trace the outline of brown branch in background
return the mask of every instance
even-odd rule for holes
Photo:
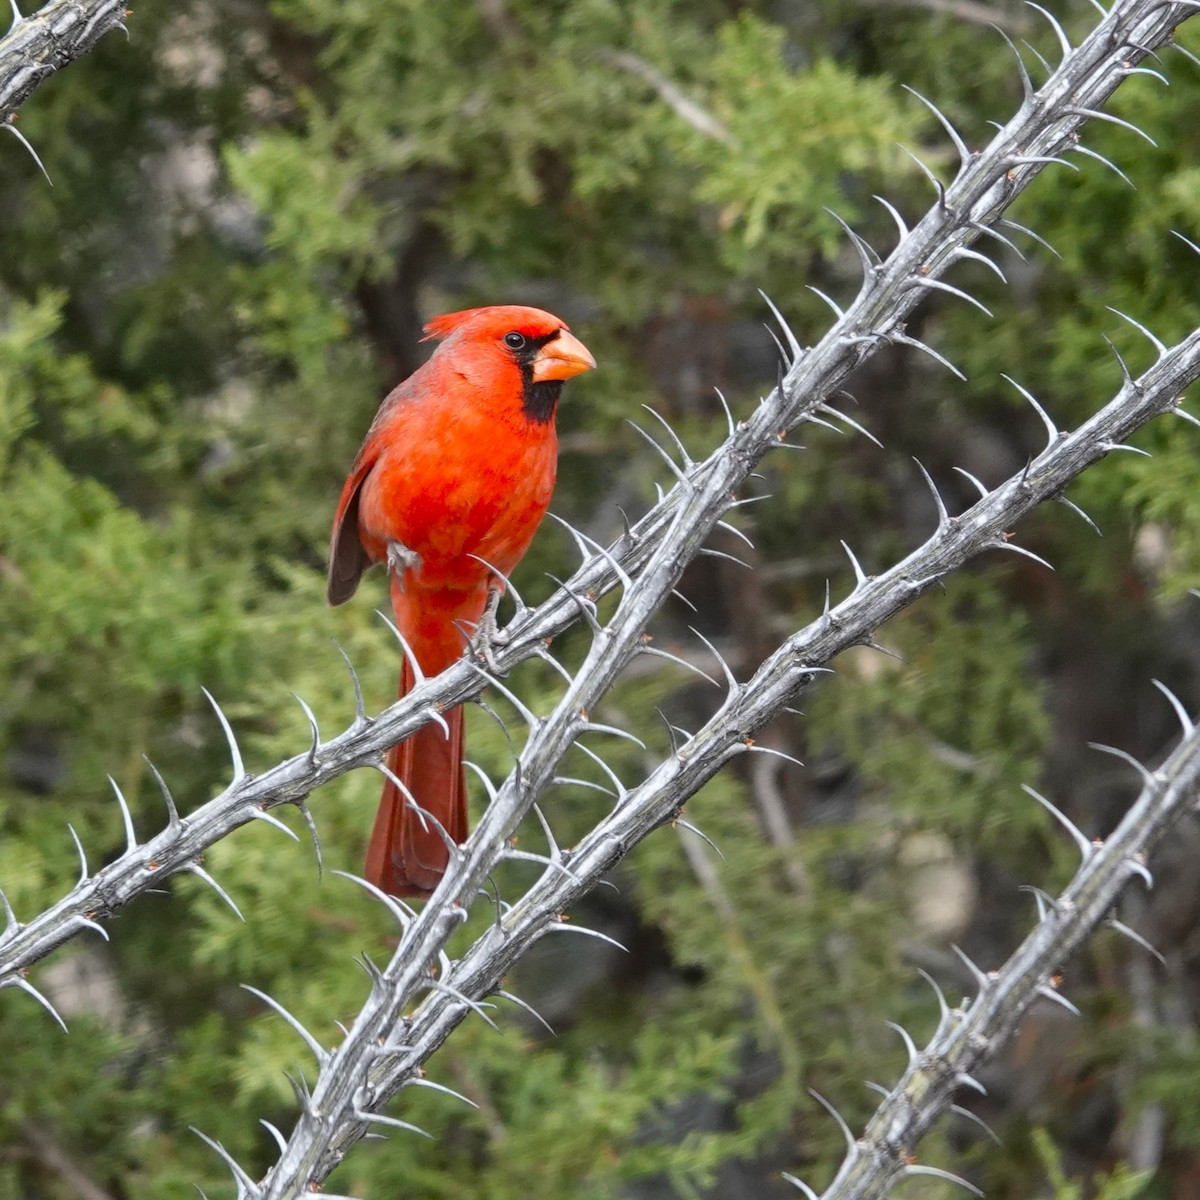
[[[645,60],[630,52],[605,49],[598,53],[603,61],[647,83],[667,106],[696,130],[705,136],[727,144],[734,144],[736,140],[730,131],[721,121],[683,93],[681,89],[664,74]]]
[[[511,43],[521,41],[521,32],[512,17],[504,0],[475,0],[475,7],[487,28],[500,43]]]
[[[997,27],[1010,33],[1021,35],[1029,33],[1032,23],[1027,14],[1021,12],[1013,13],[1002,8],[987,5],[970,0],[883,0],[891,7],[919,8],[981,25]]]
[[[42,1122],[27,1118],[19,1124],[19,1133],[34,1158],[47,1170],[53,1174],[77,1200],[114,1200],[112,1194],[95,1183],[72,1158]]]

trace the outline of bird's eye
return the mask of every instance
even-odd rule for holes
[[[506,334],[503,339],[506,345],[513,350],[521,350],[526,344],[526,338],[519,332],[513,331]]]

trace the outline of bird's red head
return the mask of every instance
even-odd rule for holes
[[[426,340],[443,340],[435,357],[445,355],[460,359],[464,351],[499,370],[516,370],[521,374],[523,410],[531,420],[542,422],[552,419],[563,381],[596,367],[594,358],[561,319],[541,309],[523,306],[493,306],[446,314],[434,318],[425,325]]]

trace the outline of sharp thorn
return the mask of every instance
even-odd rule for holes
[[[1130,178],[1107,157],[1080,144],[1076,144],[1071,150],[1099,162],[1108,168],[1133,189],[1137,191],[1136,186]]]
[[[1048,75],[1053,75],[1053,69],[1045,57],[1026,39],[1022,39],[1022,43],[1035,57]]]
[[[1105,307],[1141,333],[1154,347],[1158,354],[1160,359],[1167,355],[1168,349],[1165,344],[1143,325],[1127,314],[1107,304]]]
[[[988,975],[971,960],[961,948],[956,945],[952,945],[951,949],[968,969],[981,993],[988,987],[991,981]]]
[[[898,1033],[904,1043],[908,1058],[909,1065],[915,1063],[919,1056],[917,1048],[911,1036],[904,1027],[895,1022],[890,1021],[886,1021],[885,1025]]]
[[[406,785],[385,763],[373,764],[397,789],[405,803],[405,807],[414,812],[426,832],[431,828],[439,835],[452,860],[459,854],[459,847],[456,841],[449,835],[444,826],[430,811],[419,805]]]
[[[544,644],[538,643],[533,647],[534,655],[549,665],[569,686],[573,681],[573,677],[568,669],[563,664],[559,662]],[[502,719],[482,701],[478,701],[479,705],[495,719],[502,729],[507,730]]]
[[[790,348],[791,354],[787,364],[791,367],[802,358],[804,352],[795,335],[780,311],[773,301],[762,289],[758,289],[760,295],[772,313]]]
[[[1010,376],[1002,372],[1000,376],[1017,389],[1034,410],[1040,418],[1047,433],[1047,442],[1042,454],[1047,451],[1064,436],[1058,429],[1046,411],[1027,389]]]
[[[917,968],[918,972],[930,986],[933,991],[939,1007],[939,1023],[945,1021],[950,1015],[949,1007],[943,990],[934,977],[922,968]]]
[[[535,730],[541,727],[542,722],[520,699],[516,694],[501,681],[491,676],[477,663],[468,659],[468,664],[480,677],[509,701],[531,730]]]
[[[1080,852],[1083,861],[1089,860],[1095,852],[1095,848],[1092,843],[1072,821],[1055,805],[1028,785],[1022,784],[1022,789],[1040,804],[1050,813],[1071,836]]]
[[[894,333],[889,336],[891,341],[896,344],[910,346],[921,351],[943,366],[958,378],[965,382],[967,378],[963,372],[938,351],[924,342],[905,334]]]
[[[827,404],[823,403],[818,406],[819,411],[829,413],[869,440],[879,448],[883,448],[882,442],[863,426],[839,410]]]
[[[628,790],[612,769],[604,760],[581,741],[577,739],[573,742],[574,747],[591,759],[609,778],[614,785],[619,804],[628,794]]]
[[[495,579],[502,583],[504,594],[510,597],[513,601],[517,616],[523,614],[528,608],[521,595],[514,586],[509,578],[492,563],[474,554],[468,554],[469,557],[479,562],[491,572]]]
[[[1062,255],[1045,239],[1028,227],[1014,221],[1009,218],[1001,218],[998,224],[1024,234],[1042,246],[1057,258],[1062,259]]]
[[[147,757],[143,755],[143,759],[156,780],[168,811],[168,827],[172,829],[179,827],[182,823],[172,794],[155,764]]]
[[[946,528],[950,523],[951,519],[938,490],[929,473],[920,460],[914,457],[914,461],[921,473],[927,485],[933,499],[938,517],[938,526],[939,530]]]
[[[1134,768],[1141,778],[1144,786],[1152,786],[1156,781],[1154,774],[1134,756],[1119,748],[1096,742],[1088,742],[1088,747],[1117,758]]]
[[[701,838],[718,856],[723,862],[727,861],[724,855],[718,846],[701,830],[691,823],[677,816],[673,823],[677,827],[687,831]]]
[[[727,426],[728,436],[732,438],[736,433],[736,425],[729,405],[722,391],[718,388],[713,388],[719,400],[727,422]]]
[[[515,995],[505,990],[498,990],[495,994],[517,1005],[533,1017],[553,1036],[558,1036],[552,1026],[529,1004]]]
[[[1033,9],[1045,17],[1050,24],[1058,40],[1063,59],[1070,55],[1072,48],[1064,30],[1060,22],[1049,11],[1033,0],[1025,0],[1027,6]]]
[[[417,1134],[432,1139],[432,1135],[417,1125],[394,1118],[383,1114],[356,1109],[355,1114],[356,1118],[364,1122],[377,1123]]]
[[[681,460],[689,469],[696,465],[685,446],[669,423],[664,417],[648,404],[643,404],[642,408],[653,417],[661,423],[680,456]]]
[[[120,788],[113,777],[109,774],[108,780],[117,798],[121,812],[126,839],[126,853],[131,853],[135,851],[138,845],[132,819],[131,812]]]
[[[255,996],[272,1009],[297,1033],[313,1053],[319,1065],[323,1067],[330,1057],[329,1053],[305,1027],[302,1023],[281,1004],[259,989],[250,985],[242,984],[242,989]]]
[[[236,784],[246,777],[245,771],[240,751],[230,724],[216,700],[208,690],[202,686],[201,690],[212,706],[226,738],[232,762],[233,770],[232,784]]]
[[[1157,148],[1157,144],[1152,137],[1138,126],[1111,113],[1081,106],[1070,105],[1065,108],[1066,112],[1079,116],[1112,124],[1127,129],[1145,140],[1153,147]]]
[[[302,801],[297,801],[296,805],[304,820],[309,832],[317,862],[319,879],[323,874],[323,855],[318,830],[314,819],[307,805]]]
[[[220,1156],[233,1175],[238,1185],[239,1200],[244,1196],[251,1197],[256,1197],[261,1194],[254,1182],[225,1149],[221,1143],[205,1134],[192,1125],[189,1130],[201,1139]]]
[[[67,827],[76,847],[80,863],[80,874],[76,886],[83,883],[88,878],[89,872],[86,856],[82,844],[78,835],[72,824],[68,822]]]
[[[19,931],[21,924],[17,919],[5,893],[0,888],[0,904],[5,916],[5,927],[0,937],[0,942],[8,940],[14,932]]]
[[[53,183],[43,163],[31,144],[19,129],[13,124],[11,116],[1,123],[24,147],[33,159],[47,183],[53,188]]]
[[[283,822],[270,813],[255,805],[251,805],[250,816],[254,819],[263,821],[278,829],[298,843],[300,842],[299,836]]]
[[[593,781],[572,776],[556,775],[552,782],[561,786],[575,786],[597,791],[603,794],[616,798],[616,794],[613,790]]]
[[[626,423],[632,428],[655,450],[683,488],[689,491],[694,487],[686,474],[674,461],[666,450],[639,424],[627,418]]]
[[[953,125],[945,115],[930,101],[920,93],[907,84],[901,86],[927,107],[943,127],[950,138],[960,158],[960,174],[969,167],[974,157]]]
[[[819,1200],[816,1192],[806,1183],[798,1177],[787,1172],[781,1172],[781,1178],[785,1181],[791,1184],[803,1193],[807,1200]]]
[[[1025,102],[1029,102],[1033,97],[1034,89],[1022,57],[1015,44],[1005,31],[998,26],[993,26],[1008,45],[1017,64],[1022,84],[1023,94]]]
[[[1130,873],[1138,875],[1144,882],[1147,890],[1152,890],[1154,886],[1153,876],[1143,861],[1137,857],[1133,857],[1126,860],[1126,864]]]
[[[1181,702],[1167,686],[1157,679],[1153,679],[1152,683],[1164,696],[1168,700],[1178,719],[1182,728],[1183,736],[1187,737],[1195,732],[1195,726]]]
[[[391,632],[399,644],[403,655],[413,675],[414,681],[414,687],[419,686],[425,682],[427,677],[415,655],[409,643],[392,618],[382,610],[376,609],[375,613]]]
[[[260,1118],[259,1122],[271,1135],[280,1149],[281,1155],[287,1152],[287,1142],[278,1128],[268,1120]]]
[[[243,923],[245,919],[237,905],[221,885],[203,868],[197,863],[187,863],[180,870],[192,873],[210,886],[216,893],[230,908]]]
[[[689,626],[689,630],[701,641],[713,656],[721,670],[726,686],[727,692],[731,695],[738,690],[739,685],[737,680],[725,659],[718,651],[712,642],[693,626]]]
[[[1062,1006],[1073,1015],[1078,1017],[1082,1016],[1078,1007],[1049,984],[1042,984],[1035,990],[1038,995]]]
[[[339,869],[331,869],[331,874],[344,878],[362,888],[377,899],[383,902],[402,927],[406,929],[416,917],[416,912],[398,898],[390,895],[372,883],[361,877]]]
[[[309,763],[315,765],[317,753],[320,745],[320,735],[317,721],[312,709],[297,693],[291,692],[292,696],[301,707],[309,726],[311,737],[311,742],[308,755]]]
[[[52,1017],[64,1032],[70,1032],[64,1020],[55,1007],[39,990],[20,974],[14,974],[9,977],[4,986],[13,986],[17,987],[36,1000]]]
[[[1001,1139],[990,1126],[981,1117],[961,1105],[953,1104],[949,1106],[949,1111],[974,1123],[998,1146],[1002,1145]]]
[[[864,572],[858,560],[846,542],[842,539],[840,543],[842,547],[849,559],[855,575],[856,583],[856,587],[865,585],[868,581],[868,577]]]
[[[835,1120],[844,1138],[848,1151],[853,1152],[855,1145],[855,1139],[847,1124],[835,1107],[819,1093],[811,1088],[807,1088],[809,1093]]]
[[[1107,924],[1117,932],[1123,935],[1147,951],[1159,961],[1162,965],[1166,967],[1166,959],[1154,946],[1132,928],[1115,918],[1110,918]]]
[[[413,1075],[406,1082],[406,1086],[424,1087],[441,1093],[451,1097],[475,1109],[479,1109],[480,1105],[461,1093],[447,1086],[417,1075]]]
[[[835,316],[839,321],[844,319],[845,314],[844,310],[825,293],[814,286],[810,285],[806,285],[807,289],[819,297],[833,312]]]
[[[927,276],[917,275],[912,277],[911,285],[942,291],[965,300],[989,317],[995,316],[987,306],[964,290],[956,287],[942,280]]]
[[[719,682],[701,668],[681,657],[648,645],[642,645],[639,649],[640,654],[661,658],[676,665],[680,666],[710,682],[715,686],[720,686]]]
[[[1008,284],[1007,277],[997,263],[987,256],[966,246],[961,246],[953,253],[956,259],[964,258],[981,263],[993,272],[1003,283]]]
[[[790,754],[776,748],[755,743],[746,747],[747,752],[752,753],[763,754],[780,759],[798,767],[804,768],[804,763]],[[831,669],[819,668],[812,668],[809,674],[824,673],[833,673]]]
[[[897,227],[899,234],[899,239],[902,243],[909,235],[909,228],[897,209],[885,198],[877,194],[873,194],[873,198],[883,205],[892,217]]]
[[[496,1023],[487,1012],[485,1005],[472,999],[459,989],[444,980],[430,978],[423,981],[423,986],[432,990],[448,996],[457,1002],[467,1007],[483,1019],[494,1031],[499,1032],[499,1028]]]
[[[574,604],[578,613],[594,635],[600,635],[602,629],[596,617],[596,607],[595,603],[574,590],[565,582],[555,575],[547,572],[547,577],[561,589]]]
[[[1027,558],[1052,571],[1054,567],[1047,561],[1037,554],[1022,547],[1011,541],[1006,541],[1002,539],[997,539],[985,544],[994,549],[1005,551]]]
[[[598,930],[591,929],[587,927],[563,921],[550,923],[546,928],[547,932],[563,931],[575,933],[596,938],[612,945],[623,952],[629,953],[628,948],[614,938]]]
[[[903,144],[897,143],[898,148],[910,158],[915,163],[938,192],[939,196],[944,195],[943,185],[936,175],[920,157]]]
[[[933,1177],[957,1184],[978,1197],[982,1198],[984,1194],[981,1189],[961,1177],[940,1168],[909,1163],[903,1168],[901,1173],[906,1176],[913,1175],[921,1175]]]
[[[1065,506],[1082,518],[1092,529],[1099,536],[1103,536],[1102,532],[1089,515],[1079,506],[1064,495],[1060,495],[1056,497],[1057,501]]]

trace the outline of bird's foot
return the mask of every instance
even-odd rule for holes
[[[496,616],[502,592],[499,588],[491,588],[489,592],[487,605],[477,625],[470,642],[471,653],[484,664],[491,673],[500,674],[499,665],[495,656],[495,649],[506,646],[509,642],[509,635],[498,627]]]
[[[389,573],[394,574],[403,589],[404,573],[410,569],[419,569],[421,565],[421,556],[398,541],[390,541],[387,546],[387,564]]]

